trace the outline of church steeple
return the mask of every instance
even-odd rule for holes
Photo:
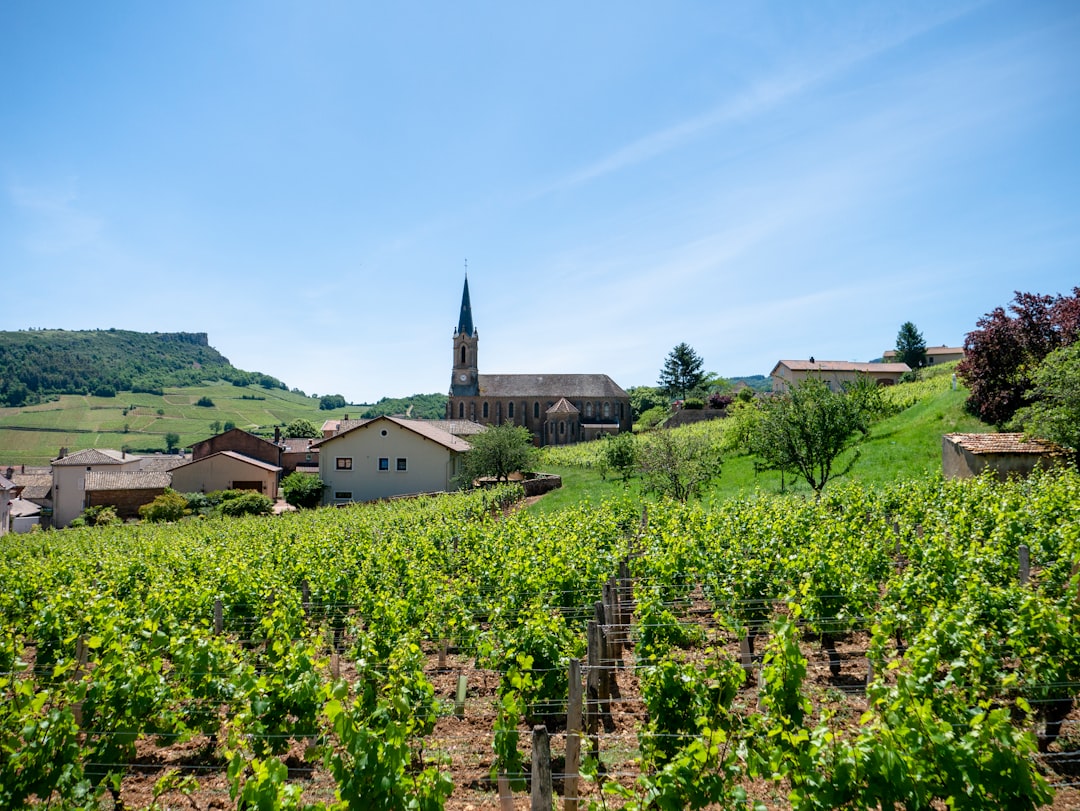
[[[474,335],[474,329],[472,317],[467,274],[466,274],[462,296],[460,316],[456,334],[462,334],[471,337]]]
[[[472,317],[467,275],[466,276],[463,291],[458,325],[453,336],[453,358],[450,397],[473,397],[479,395],[478,365],[477,361],[478,335],[473,323]]]

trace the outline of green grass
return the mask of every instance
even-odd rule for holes
[[[20,409],[0,408],[0,463],[43,465],[56,456],[61,446],[73,451],[88,448],[127,448],[136,451],[166,450],[165,434],[175,431],[180,437],[180,444],[185,447],[212,436],[211,422],[233,422],[240,429],[272,435],[273,427],[306,417],[320,427],[325,420],[344,416],[359,417],[365,408],[354,406],[334,411],[320,411],[317,400],[280,389],[265,389],[258,386],[238,387],[228,383],[216,382],[196,387],[166,388],[163,396],[140,393],[121,392],[114,398],[73,395],[63,395],[56,401]],[[213,408],[195,406],[196,402],[205,395],[215,403]]]
[[[964,411],[963,405],[968,393],[962,386],[952,391],[947,377],[938,376],[937,382],[926,381],[912,385],[920,394],[914,404],[875,425],[869,438],[860,444],[858,459],[847,476],[833,481],[852,480],[871,485],[879,485],[941,472],[941,437],[948,432],[989,432],[995,430]],[[576,446],[576,450],[559,449],[549,454],[543,470],[563,476],[563,487],[546,496],[529,509],[541,513],[559,510],[586,500],[598,501],[625,493],[623,482],[610,477],[604,482],[597,468],[588,462],[599,446]],[[758,491],[772,494],[781,492],[781,475],[775,471],[756,473],[751,456],[737,455],[725,457],[722,475],[703,497],[707,500],[723,500],[748,495]],[[783,481],[783,492],[812,497],[812,490],[802,481],[794,482],[789,475]],[[627,488],[636,498],[640,493],[640,482],[635,477]],[[904,398],[907,394],[898,386],[897,397]],[[699,426],[691,426],[688,430],[710,430]]]

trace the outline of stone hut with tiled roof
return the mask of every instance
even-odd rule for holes
[[[478,364],[478,333],[473,322],[467,278],[464,285],[458,325],[453,337],[452,377],[446,415],[448,420],[468,420],[488,425],[514,424],[528,427],[538,445],[571,444],[605,434],[631,430],[632,418],[629,395],[605,374],[480,374]]]
[[[1002,482],[1013,476],[1028,476],[1037,468],[1047,469],[1071,464],[1074,455],[1067,449],[1050,441],[1035,438],[1027,439],[1020,433],[959,433],[944,435],[942,441],[942,461],[943,475],[947,478],[965,478],[978,476],[989,467]]]

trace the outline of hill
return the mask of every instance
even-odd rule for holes
[[[209,345],[207,333],[146,333],[109,329],[92,331],[38,330],[0,332],[0,405],[15,407],[40,403],[62,394],[110,397],[122,391],[162,395],[167,387],[197,386],[206,381],[222,380],[237,386],[257,385],[267,389],[286,389],[285,384],[269,375],[237,369],[223,356]]]

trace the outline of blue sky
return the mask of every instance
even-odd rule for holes
[[[893,346],[900,323],[911,319],[930,344],[959,344],[981,315],[1010,301],[1015,290],[1064,294],[1080,283],[1080,2],[815,2],[375,3],[341,2],[41,3],[11,0],[0,5],[0,329],[47,328],[209,332],[210,343],[241,368],[266,372],[310,393],[342,393],[352,402],[449,389],[451,350],[466,260],[483,372],[606,372],[624,387],[654,383],[667,352],[685,340],[721,375],[767,374],[779,358],[870,360]]]

